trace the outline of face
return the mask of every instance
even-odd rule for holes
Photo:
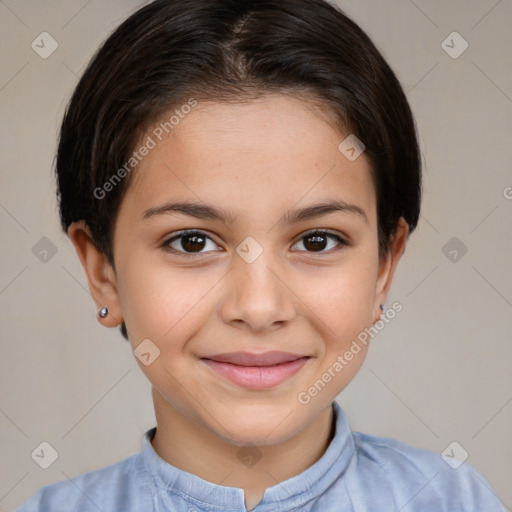
[[[114,258],[117,301],[134,350],[145,340],[151,356],[160,353],[150,365],[138,364],[152,384],[161,410],[174,411],[232,443],[274,444],[294,435],[327,407],[359,370],[367,351],[364,345],[339,371],[332,370],[360,333],[377,320],[388,284],[390,264],[378,256],[376,196],[365,154],[351,162],[337,148],[347,134],[341,134],[312,106],[298,99],[277,95],[243,104],[200,103],[138,164],[119,210],[114,237]],[[292,353],[297,361],[276,367],[241,369],[227,363],[208,363],[205,359],[218,354],[238,352],[260,355],[272,351]],[[321,378],[324,382],[323,389],[312,394],[307,391]],[[321,377],[330,369],[331,379]]]

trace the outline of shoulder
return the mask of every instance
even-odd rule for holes
[[[38,512],[49,511],[56,512],[74,510],[85,512],[101,510],[105,512],[123,509],[129,511],[133,505],[134,496],[138,496],[139,503],[143,502],[141,496],[148,493],[140,493],[141,488],[144,484],[144,471],[140,453],[131,456],[119,462],[100,469],[81,474],[75,477],[44,486],[19,507],[15,512]]]
[[[443,470],[449,467],[440,454],[412,446],[392,438],[374,436],[358,432],[353,432],[356,450],[359,455],[367,459],[380,466],[383,471],[398,471],[407,474],[432,474],[433,470]]]
[[[367,477],[377,474],[388,486],[398,504],[403,507],[403,512],[416,510],[459,511],[467,512],[485,510],[489,512],[503,512],[504,508],[489,483],[470,465],[428,450],[415,447],[394,439],[353,432],[357,459],[358,470]]]

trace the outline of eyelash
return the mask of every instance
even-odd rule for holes
[[[205,233],[197,230],[184,230],[178,232],[168,239],[163,244],[163,248],[175,254],[186,257],[194,257],[198,258],[205,257],[208,252],[215,252],[213,251],[208,251],[205,253],[198,252],[194,253],[183,252],[170,247],[170,244],[175,241],[186,236],[198,235],[215,243],[212,238]],[[298,251],[301,252],[306,252],[312,254],[331,254],[351,245],[351,244],[338,235],[322,229],[316,229],[303,233],[300,237],[294,244],[294,245],[306,238],[314,236],[323,236],[333,239],[339,243],[339,244],[336,248],[325,251]]]

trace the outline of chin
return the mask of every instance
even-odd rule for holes
[[[279,404],[276,404],[265,411],[265,406],[255,404],[251,406],[251,411],[242,411],[235,407],[231,408],[231,414],[224,420],[218,420],[227,425],[227,430],[218,429],[218,424],[212,425],[215,429],[220,437],[233,444],[242,445],[252,444],[261,446],[278,444],[285,441],[294,435],[300,426],[300,422],[295,414],[290,414],[293,410],[292,406],[287,408]]]

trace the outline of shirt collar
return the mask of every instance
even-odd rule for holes
[[[323,494],[346,469],[355,452],[355,445],[347,418],[337,402],[332,402],[335,426],[334,436],[321,458],[303,472],[295,476],[266,489],[262,499],[255,509],[259,512],[268,512],[278,510],[292,510],[310,500]],[[150,442],[156,431],[156,426],[144,433],[142,453],[144,464],[158,490],[159,496],[179,496],[193,504],[199,505],[204,504],[210,509],[222,511],[233,510],[245,510],[244,493],[243,489],[218,485],[175,467],[159,457]]]

